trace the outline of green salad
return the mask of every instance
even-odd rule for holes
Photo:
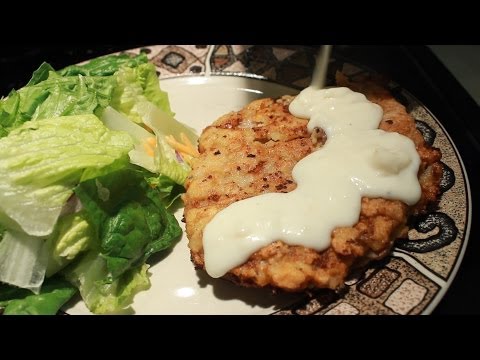
[[[197,137],[192,129],[176,120],[170,107],[167,93],[161,90],[155,68],[143,53],[137,56],[115,55],[98,58],[83,65],[75,65],[56,71],[45,62],[34,73],[27,85],[0,100],[0,306],[6,314],[54,314],[78,292],[91,312],[99,314],[119,313],[129,309],[135,294],[150,287],[147,259],[153,254],[173,246],[180,237],[181,230],[176,219],[168,209],[184,190],[183,185],[190,170],[190,162],[197,154],[195,146]]]

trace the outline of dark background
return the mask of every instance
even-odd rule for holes
[[[338,46],[334,49],[338,54],[388,75],[403,87],[410,91],[440,119],[456,145],[466,166],[472,192],[473,206],[472,226],[468,247],[463,261],[453,283],[444,298],[434,312],[434,314],[480,314],[480,293],[476,286],[480,276],[480,261],[478,257],[480,253],[479,236],[479,226],[475,222],[476,205],[479,204],[479,192],[478,185],[480,178],[479,164],[480,150],[480,108],[454,77],[426,46],[379,46],[368,45],[364,46]],[[136,42],[121,44],[60,46],[46,45],[15,46],[11,45],[2,46],[0,50],[0,96],[6,96],[11,88],[19,88],[27,83],[32,73],[42,61],[47,61],[56,69],[105,54],[131,48],[144,46],[149,44]]]

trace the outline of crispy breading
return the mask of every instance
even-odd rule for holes
[[[185,207],[184,214],[192,261],[197,268],[204,268],[202,239],[203,229],[216,213],[233,202],[268,192],[289,192],[297,188],[292,176],[292,170],[296,163],[322,145],[326,140],[323,131],[309,135],[306,127],[307,120],[297,118],[289,113],[288,106],[293,97],[285,96],[277,100],[265,99],[254,101],[241,110],[223,116],[204,130],[199,140],[199,157],[193,161],[193,169],[186,182]],[[365,94],[369,100],[383,107],[384,115],[379,127],[384,130],[401,133],[414,141],[421,160],[419,179],[422,189],[422,199],[412,208],[399,201],[363,198],[359,223],[349,228],[338,228],[333,231],[331,245],[327,250],[320,252],[301,246],[294,246],[277,241],[255,252],[246,263],[231,270],[224,277],[245,286],[270,287],[291,291],[300,291],[310,288],[328,288],[335,289],[342,286],[351,267],[387,256],[396,238],[407,233],[406,221],[409,215],[424,212],[427,206],[437,200],[442,172],[440,151],[427,145],[404,106],[397,102],[382,85],[368,79],[353,83],[341,74],[337,74],[337,84]]]

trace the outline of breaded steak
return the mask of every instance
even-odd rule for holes
[[[294,97],[285,96],[279,99],[263,99],[252,102],[243,109],[223,116],[204,130],[199,140],[199,157],[193,161],[193,169],[186,182],[185,207],[184,214],[192,261],[197,268],[204,268],[202,239],[203,229],[215,214],[233,202],[268,192],[289,192],[297,188],[292,176],[292,170],[296,163],[322,145],[326,139],[322,130],[310,135],[306,127],[308,121],[289,114],[288,106]],[[322,252],[300,246],[294,246],[283,243],[280,239],[254,253],[246,263],[231,270],[225,277],[244,286],[271,287],[291,291],[300,291],[310,288],[336,288],[341,287],[351,267],[387,256],[396,238],[406,234],[407,228],[406,223],[409,215],[423,212],[428,205],[437,201],[442,170],[440,151],[427,145],[404,106],[397,102],[385,88],[377,82],[367,79],[352,84],[341,74],[337,74],[337,84],[365,94],[369,100],[381,106],[384,113],[379,128],[407,136],[414,141],[421,160],[419,179],[422,190],[421,200],[412,208],[399,201],[363,198],[359,222],[353,227],[335,229],[332,234],[331,246]]]

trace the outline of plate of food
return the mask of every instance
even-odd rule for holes
[[[308,89],[315,60],[314,48],[295,46],[199,45],[157,45],[131,50],[58,70],[43,63],[27,85],[0,101],[0,235],[0,305],[7,314],[44,314],[62,311],[68,314],[358,314],[428,314],[435,308],[453,280],[466,248],[471,219],[470,189],[462,160],[441,122],[411,93],[364,66],[336,56],[330,60],[326,89]]]

